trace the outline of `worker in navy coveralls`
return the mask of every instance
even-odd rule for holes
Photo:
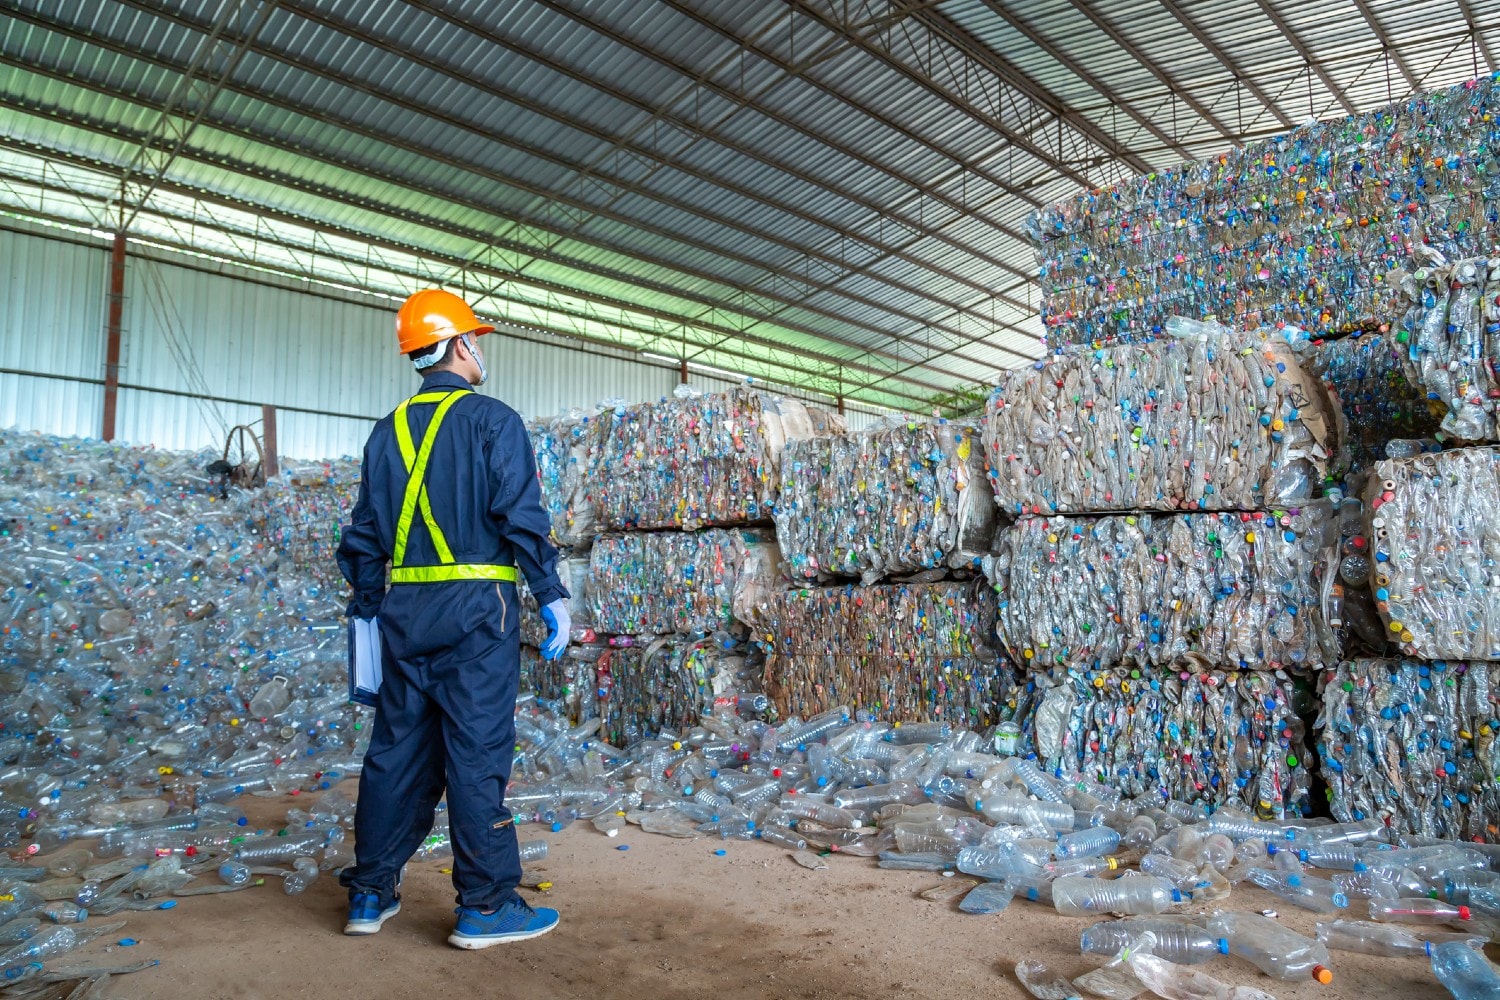
[[[535,937],[554,929],[560,919],[554,909],[532,909],[515,891],[522,875],[515,826],[503,801],[513,762],[519,671],[518,568],[524,575],[551,631],[542,655],[550,660],[562,656],[569,638],[568,592],[559,580],[530,440],[520,416],[502,401],[471,391],[488,377],[477,338],[495,328],[480,322],[465,301],[448,292],[427,289],[410,296],[397,315],[398,346],[423,377],[421,390],[376,424],[365,448],[358,501],[338,549],[338,562],[355,593],[347,611],[351,619],[377,619],[383,651],[377,713],[361,776],[356,822],[356,864],[340,876],[351,896],[346,935],[372,935],[401,908],[397,885],[402,867],[430,833],[437,803],[446,791],[459,915],[449,943],[468,950]]]

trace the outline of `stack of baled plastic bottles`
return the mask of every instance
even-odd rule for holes
[[[1168,797],[1187,802],[1226,802],[1281,818],[1302,816],[1310,810],[1309,787],[1312,775],[1303,719],[1312,697],[1309,685],[1296,683],[1288,676],[1260,671],[1117,669],[1054,669],[1032,676],[1036,706],[1028,721],[1038,759],[1076,761],[1079,770],[1131,797]]]
[[[1208,324],[1173,322],[1171,340],[1069,350],[1007,378],[991,395],[984,432],[991,477],[1000,507],[1019,518],[1001,529],[984,569],[997,594],[997,635],[1009,657],[1028,671],[1038,707],[1022,736],[1050,770],[1085,770],[1135,794],[1154,794],[1219,805],[1235,802],[1274,819],[1306,811],[1309,767],[1299,713],[1316,670],[1339,661],[1338,617],[1329,608],[1340,534],[1332,503],[1315,499],[1336,444],[1336,420],[1318,384],[1302,372],[1284,339],[1268,333],[1233,334]]]
[[[853,433],[788,441],[783,455],[775,521],[786,572],[792,579],[811,581],[856,576],[868,585],[888,576],[946,569],[972,569],[991,546],[996,514],[990,491],[984,484],[984,457],[977,426],[934,419],[896,418],[884,426]]]
[[[588,602],[595,627],[606,633],[635,635],[704,634],[733,628],[737,611],[759,590],[777,587],[779,554],[771,531],[711,528],[692,532],[638,532],[602,535],[595,541],[590,553]]]
[[[1489,249],[1490,216],[1500,198],[1494,159],[1500,132],[1500,101],[1494,76],[1347,118],[1310,124],[1214,157],[1087,192],[1038,212],[1027,223],[1039,256],[1043,319],[1052,345],[1086,345],[1150,339],[1175,315],[1212,319],[1240,328],[1276,325],[1298,326],[1320,337],[1391,321],[1409,264],[1411,243],[1435,246],[1451,259]]]
[[[1428,661],[1369,658],[1343,664],[1325,675],[1319,730],[1318,750],[1333,816],[1346,821],[1374,818],[1423,836],[1494,842],[1500,839],[1500,797],[1495,776],[1500,773],[1500,748],[1495,745],[1500,722],[1492,693],[1500,682],[1500,664],[1440,660]]]
[[[783,448],[789,440],[826,436],[842,430],[841,417],[743,386],[719,394],[700,394],[681,386],[672,398],[655,403],[616,407],[597,416],[598,432],[590,467],[597,521],[600,530],[694,529],[703,526],[734,526],[769,521],[776,501]]]
[[[747,387],[705,396],[682,386],[673,396],[648,405],[603,404],[592,417],[574,413],[531,425],[546,506],[554,519],[554,536],[565,545],[565,576],[573,598],[575,644],[558,663],[543,663],[536,651],[547,631],[538,620],[523,626],[525,674],[538,694],[579,720],[599,718],[612,739],[691,719],[726,691],[758,691],[760,658],[748,648],[742,609],[781,586],[779,553],[770,523],[787,446],[843,431],[839,417]]]
[[[1315,380],[1303,373],[1286,343],[1273,335],[1231,334],[1227,329],[1200,324],[1173,323],[1181,338],[1100,349],[1072,349],[1006,376],[989,398],[984,433],[990,478],[1001,509],[1014,517],[1052,513],[1157,510],[1262,510],[1310,498],[1323,478],[1336,442],[1336,425]]]

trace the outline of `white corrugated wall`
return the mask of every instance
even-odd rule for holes
[[[91,246],[0,230],[0,370],[0,427],[18,426],[71,436],[98,435],[102,417],[102,386],[77,380],[103,378],[105,292],[110,254],[102,245]]]
[[[260,404],[277,405],[279,453],[293,459],[358,455],[374,418],[387,412],[419,383],[392,345],[395,303],[372,295],[367,303],[293,287],[291,281],[206,262],[197,267],[162,259],[166,254],[131,244],[127,262],[117,426],[119,440],[174,449],[221,448],[228,427],[261,420]],[[101,422],[106,288],[110,256],[106,244],[88,245],[42,234],[0,231],[0,426],[67,435],[98,436]],[[612,398],[650,402],[670,393],[679,380],[675,368],[499,334],[482,342],[492,376],[484,391],[503,399],[526,416],[550,415]],[[692,373],[692,384],[708,392],[730,387],[734,381]],[[857,428],[875,418],[851,410],[848,424]]]

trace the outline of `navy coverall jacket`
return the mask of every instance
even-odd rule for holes
[[[359,497],[338,549],[339,565],[354,589],[349,615],[380,618],[384,676],[361,779],[356,824],[356,864],[340,877],[352,892],[375,892],[388,903],[402,867],[431,831],[435,805],[446,790],[454,859],[453,877],[460,905],[489,911],[507,901],[521,877],[515,830],[503,800],[514,756],[514,709],[519,676],[519,605],[515,583],[473,580],[395,585],[386,591],[386,578],[407,478],[391,415],[379,420],[366,445]],[[557,551],[548,541],[550,522],[542,506],[534,454],[521,417],[505,403],[469,392],[445,414],[424,477],[432,514],[457,563],[517,566],[541,605],[569,596],[556,574]],[[409,529],[405,565],[436,565],[439,559],[422,515],[417,512]],[[419,448],[436,406],[412,405],[407,415],[415,448]],[[442,371],[425,378],[421,392],[469,389],[464,378]]]

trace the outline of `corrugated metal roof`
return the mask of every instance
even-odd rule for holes
[[[486,0],[103,0],[87,4],[0,0],[0,172],[19,181],[4,205],[73,220],[105,218],[111,172],[156,168],[186,133],[137,224],[142,234],[264,266],[310,270],[332,280],[380,279],[384,290],[435,280],[496,290],[488,301],[504,317],[672,354],[681,350],[808,388],[879,383],[850,394],[880,406],[915,407],[1041,352],[1024,218],[1036,205],[1321,117],[1334,117],[1492,70],[1500,0],[1328,0],[1317,5],[1280,0],[781,0],[518,0],[500,5]],[[52,157],[50,179],[18,158]]]

